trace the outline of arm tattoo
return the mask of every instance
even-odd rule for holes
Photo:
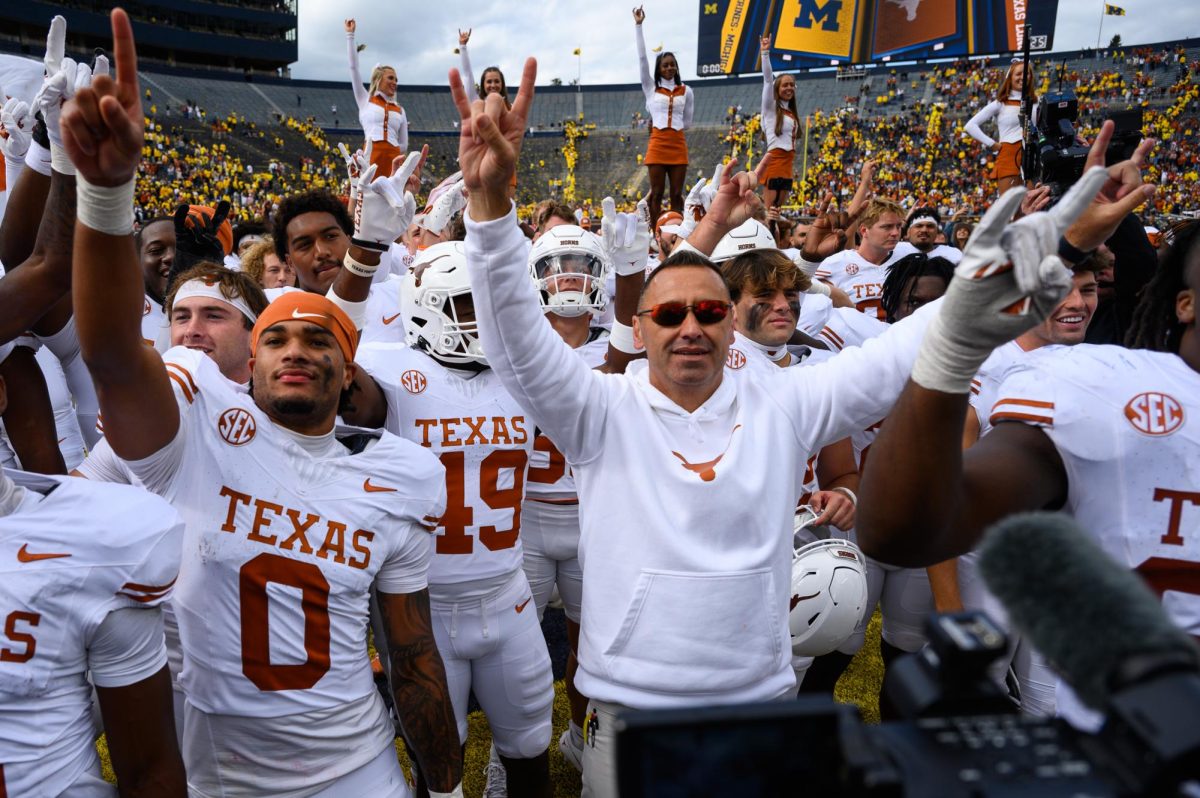
[[[431,624],[429,595],[427,589],[403,596],[394,596],[379,602],[387,632],[392,684],[397,712],[420,769],[431,789],[442,792],[453,789],[462,780],[462,753],[442,660],[436,646]]]

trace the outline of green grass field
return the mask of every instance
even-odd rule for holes
[[[837,685],[835,696],[840,702],[857,704],[867,722],[875,723],[879,721],[878,697],[883,677],[883,666],[879,651],[880,617],[876,611],[867,631],[866,643]],[[580,794],[581,782],[579,773],[563,759],[557,748],[558,737],[566,727],[569,713],[563,682],[555,683],[554,722],[550,759],[551,774],[556,798],[576,798]],[[481,796],[484,785],[484,773],[489,759],[490,733],[485,717],[477,711],[469,719],[470,728],[464,768],[464,794],[470,798]],[[115,782],[103,736],[97,743],[106,779]],[[399,758],[407,770],[408,760],[403,744],[398,740],[396,746]]]

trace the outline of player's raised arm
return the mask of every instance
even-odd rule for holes
[[[122,9],[114,9],[111,15],[117,76],[96,76],[91,88],[79,90],[62,111],[63,144],[76,169],[79,193],[73,264],[76,323],[82,355],[94,380],[108,438],[115,452],[125,460],[141,459],[161,449],[175,437],[180,422],[167,374],[157,353],[142,343],[140,321],[144,299],[142,278],[132,237],[134,181],[142,147],[144,122],[137,78],[137,61],[130,20]]]

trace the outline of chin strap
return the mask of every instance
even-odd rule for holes
[[[763,353],[773,362],[781,362],[789,353],[786,343],[776,347],[769,347],[755,341],[747,336],[743,336],[745,341],[753,347]]]

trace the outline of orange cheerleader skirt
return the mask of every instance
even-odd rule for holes
[[[372,142],[370,163],[377,166],[376,177],[392,175],[392,167],[394,159],[402,154],[398,146],[386,141],[378,140]]]
[[[989,177],[998,180],[1003,178],[1020,177],[1021,173],[1023,156],[1023,145],[1019,142],[1008,143],[1002,142],[999,152],[995,155],[995,162]]]
[[[762,179],[763,184],[772,179],[785,179],[789,181],[793,179],[794,151],[775,148],[768,151],[765,157],[767,163]]]
[[[652,128],[650,132],[649,141],[644,161],[645,165],[685,165],[689,163],[685,132],[671,128],[662,129]]]

